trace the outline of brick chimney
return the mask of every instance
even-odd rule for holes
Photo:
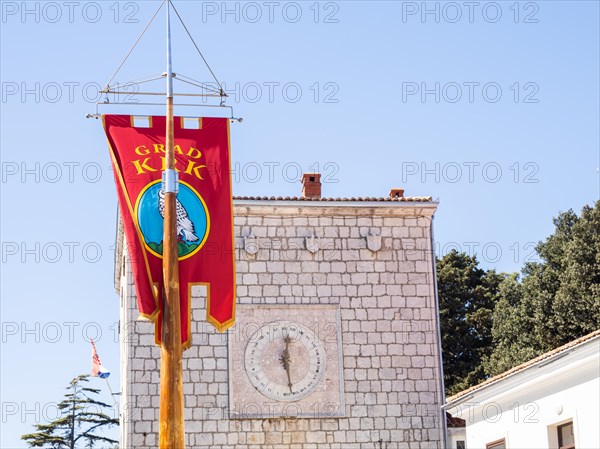
[[[302,179],[302,185],[303,183],[302,192],[302,198],[321,198],[321,183],[320,179],[321,175],[318,173],[304,173]]]
[[[404,197],[404,189],[398,188],[391,188],[389,196],[392,198],[400,198]]]

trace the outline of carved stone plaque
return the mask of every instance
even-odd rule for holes
[[[230,414],[232,418],[322,417],[344,416],[344,412],[340,317],[337,305],[278,306],[238,305],[236,323],[229,333],[229,360]]]

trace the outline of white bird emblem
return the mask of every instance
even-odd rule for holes
[[[199,240],[195,233],[194,225],[190,219],[186,210],[179,200],[176,198],[176,213],[177,235],[181,236],[191,243]],[[158,195],[159,199],[158,204],[159,213],[164,220],[164,201],[165,195],[162,189],[160,189]]]

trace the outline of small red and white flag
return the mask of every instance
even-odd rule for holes
[[[97,352],[95,345],[93,341],[91,341],[92,347],[92,374],[94,377],[107,378],[109,377],[110,373],[107,369],[103,367]]]

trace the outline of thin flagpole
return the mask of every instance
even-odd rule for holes
[[[167,34],[167,78],[165,162],[162,187],[164,194],[163,276],[164,288],[162,315],[162,331],[159,430],[159,449],[185,449],[184,435],[182,352],[180,320],[178,253],[176,234],[176,199],[178,188],[178,178],[175,170],[174,151],[173,87],[172,55],[171,51],[170,0],[166,0]]]
[[[104,378],[104,380],[105,380],[110,393],[113,400],[114,406],[116,406],[118,410],[118,403],[118,402],[115,397],[115,395],[108,381],[108,378]]]

